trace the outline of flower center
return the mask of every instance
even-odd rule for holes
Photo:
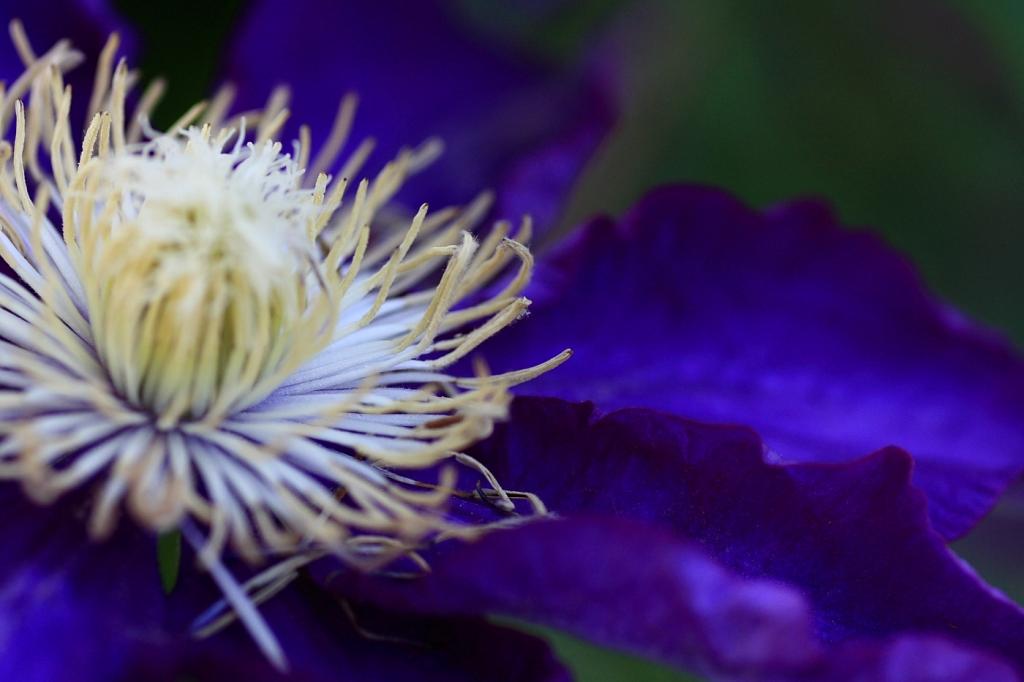
[[[268,393],[276,378],[316,352],[329,315],[315,313],[325,294],[316,266],[315,244],[309,236],[319,214],[312,190],[301,188],[302,173],[276,142],[226,144],[226,134],[212,140],[208,129],[191,128],[182,136],[159,136],[150,142],[97,161],[83,179],[83,204],[77,214],[78,242],[82,248],[78,267],[86,286],[92,332],[112,382],[126,400],[152,412],[161,428],[171,428],[183,419],[215,418]]]
[[[230,91],[190,110],[163,135],[148,129],[154,89],[143,93],[132,117],[125,116],[130,73],[124,63],[112,66],[118,40],[113,36],[100,56],[88,127],[79,138],[70,123],[71,95],[62,73],[81,58],[62,40],[38,58],[17,21],[10,29],[27,71],[0,94],[0,259],[10,275],[0,272],[0,479],[20,480],[31,496],[46,503],[75,488],[90,487],[89,531],[98,538],[110,534],[123,507],[151,531],[180,530],[268,658],[284,668],[283,652],[247,594],[219,559],[226,546],[255,564],[281,556],[287,568],[329,553],[368,569],[443,537],[474,535],[486,528],[445,514],[458,475],[445,462],[473,468],[488,484],[467,495],[512,515],[517,507],[486,468],[459,450],[489,434],[495,421],[506,417],[511,387],[561,364],[569,352],[520,370],[490,376],[482,364],[471,378],[454,372],[460,361],[523,314],[530,302],[521,295],[530,278],[529,219],[509,238],[510,224],[497,222],[478,243],[471,235],[491,203],[486,193],[466,206],[411,213],[393,200],[408,176],[425,168],[440,150],[437,142],[402,151],[345,199],[347,179],[360,172],[373,143],[360,143],[332,177],[354,113],[355,98],[343,98],[333,131],[314,158],[309,130],[300,127],[293,160],[273,139],[287,118],[286,97],[273,95],[265,108],[250,115],[257,129],[247,136],[245,116],[226,122]],[[13,121],[13,141],[4,136]]]

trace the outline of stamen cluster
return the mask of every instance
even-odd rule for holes
[[[70,119],[72,96],[62,74],[81,59],[64,41],[37,57],[17,22],[11,31],[27,71],[5,92],[0,105],[0,136],[13,124],[13,141],[0,141],[0,255],[9,270],[0,280],[0,475],[21,481],[32,496],[46,502],[81,486],[95,490],[90,512],[90,530],[99,537],[110,532],[123,505],[140,524],[156,531],[204,528],[201,557],[216,577],[225,545],[253,561],[314,549],[368,562],[412,546],[424,536],[453,528],[442,512],[451,487],[450,472],[424,485],[395,471],[433,467],[468,445],[488,434],[494,421],[506,415],[509,387],[561,363],[568,353],[533,368],[498,376],[458,377],[447,370],[523,313],[529,302],[520,295],[530,276],[529,220],[509,239],[509,225],[499,222],[480,244],[470,234],[490,206],[485,194],[468,206],[406,215],[392,200],[408,176],[425,168],[440,151],[435,141],[402,152],[371,179],[348,186],[369,155],[373,143],[361,144],[332,177],[356,107],[354,97],[344,99],[331,136],[312,163],[310,136],[304,127],[289,154],[274,139],[287,118],[286,96],[277,91],[264,110],[228,120],[230,89],[187,112],[166,134],[153,132],[147,118],[162,86],[158,83],[142,94],[130,123],[126,121],[127,93],[136,76],[122,63],[113,68],[116,37],[102,53],[85,131],[77,142]]]

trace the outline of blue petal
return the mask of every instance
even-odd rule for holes
[[[226,77],[237,85],[245,106],[259,105],[275,85],[288,84],[294,93],[293,119],[310,124],[315,142],[326,138],[341,94],[355,90],[361,101],[352,139],[374,136],[379,144],[376,159],[389,159],[403,146],[415,145],[432,136],[440,136],[446,144],[446,155],[422,177],[413,182],[406,195],[413,206],[428,200],[434,206],[466,202],[482,189],[498,189],[498,215],[516,220],[530,213],[542,228],[551,226],[561,209],[565,194],[610,124],[609,101],[594,79],[558,71],[465,29],[459,22],[452,4],[434,1],[319,2],[315,0],[264,0],[253,3],[230,47]]]
[[[646,410],[624,410],[596,420],[590,407],[548,399],[518,399],[510,422],[472,452],[509,488],[536,491],[564,520],[540,521],[497,532],[471,544],[444,543],[429,558],[433,570],[420,580],[403,582],[348,574],[326,582],[337,592],[425,613],[504,613],[567,629],[600,642],[725,677],[747,674],[775,679],[842,679],[839,670],[906,669],[906,651],[930,650],[935,666],[946,660],[953,679],[967,680],[979,670],[995,679],[1010,679],[1024,668],[1024,611],[986,585],[948,549],[929,524],[924,496],[910,484],[911,459],[895,448],[844,464],[776,464],[765,461],[763,442],[748,429],[705,425]]]
[[[968,530],[1024,468],[1024,361],[1005,339],[968,321],[930,294],[909,262],[868,233],[845,230],[825,206],[803,201],[763,213],[752,210],[721,191],[680,185],[652,192],[618,222],[597,218],[542,267],[533,296],[538,302],[530,319],[497,336],[484,352],[497,371],[539,361],[569,345],[577,352],[570,362],[524,387],[530,393],[593,401],[605,409],[643,405],[706,421],[750,425],[759,432],[776,455],[784,460],[825,461],[850,460],[891,444],[907,449],[915,458],[915,482],[928,496],[932,521],[945,538],[957,537]]]
[[[4,512],[0,525],[5,547],[0,562],[0,679],[24,682],[108,682],[112,680],[254,680],[360,681],[368,679],[448,681],[478,679],[479,671],[498,666],[489,679],[513,681],[523,679],[565,682],[569,675],[542,640],[476,619],[422,619],[357,604],[346,606],[307,581],[300,580],[262,608],[281,642],[291,665],[291,675],[279,675],[262,656],[238,624],[199,642],[187,632],[191,620],[219,597],[208,578],[196,570],[194,555],[183,558],[181,583],[170,596],[163,594],[157,567],[155,540],[125,523],[112,539],[102,543],[88,541],[78,513],[80,501],[67,500],[51,507],[37,507],[26,500],[18,489],[8,483],[0,489]]]

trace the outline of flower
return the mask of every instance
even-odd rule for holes
[[[636,404],[658,407],[596,414],[593,406],[554,399],[517,398],[508,422],[470,452],[482,468],[459,472],[459,490],[490,489],[495,476],[508,487],[535,493],[561,517],[516,525],[471,543],[423,541],[413,558],[428,561],[429,575],[362,574],[327,557],[292,575],[277,565],[246,586],[257,601],[294,577],[294,582],[261,607],[271,623],[290,623],[278,633],[298,675],[311,678],[564,679],[567,674],[538,641],[483,622],[481,614],[507,614],[554,626],[714,676],[783,679],[1015,679],[1021,670],[1021,610],[982,582],[945,547],[945,540],[968,529],[1018,471],[1021,360],[1008,345],[959,318],[929,297],[907,265],[871,238],[844,233],[819,205],[800,203],[758,214],[718,191],[679,186],[653,193],[618,222],[600,218],[579,231],[553,258],[543,260],[530,295],[539,302],[530,324],[516,324],[481,347],[498,370],[544,360],[557,331],[578,348],[577,363],[537,380],[530,391],[595,400],[603,411]],[[124,523],[104,545],[87,544],[75,514],[82,500],[64,499],[39,511],[8,488],[10,564],[2,565],[1,632],[9,633],[5,670],[50,679],[91,667],[99,677],[274,676],[235,629],[195,644],[182,639],[198,607],[218,597],[187,568],[170,600],[162,596],[145,535]],[[445,522],[479,524],[504,518],[490,494],[451,498]],[[121,656],[100,666],[95,647],[75,637],[84,621]],[[56,633],[62,659],[32,650],[38,632]],[[406,481],[436,480],[436,468]],[[683,417],[756,426],[709,425]],[[109,574],[133,577],[112,585]]]
[[[81,59],[65,41],[37,56],[17,21],[11,31],[27,70],[7,90],[0,114],[0,133],[13,120],[13,141],[0,142],[3,231],[0,254],[10,271],[0,279],[2,358],[0,476],[20,482],[29,496],[43,504],[87,488],[88,531],[99,540],[112,534],[122,505],[138,525],[157,533],[179,528],[269,660],[285,669],[285,652],[221,559],[225,547],[254,563],[313,552],[333,553],[355,564],[377,567],[435,534],[470,533],[443,512],[454,474],[444,467],[433,481],[399,475],[450,459],[481,468],[458,450],[489,433],[494,421],[506,416],[508,387],[562,363],[568,352],[534,367],[500,375],[453,376],[445,370],[523,314],[530,301],[520,296],[532,270],[527,219],[511,239],[500,222],[479,245],[469,234],[488,206],[486,194],[463,210],[381,215],[408,175],[422,170],[439,152],[434,142],[403,151],[345,201],[348,180],[365,160],[359,148],[334,178],[315,169],[332,167],[345,132],[325,158],[312,159],[308,132],[301,135],[290,155],[273,139],[287,117],[286,100],[277,97],[262,111],[225,121],[226,98],[190,109],[166,134],[148,128],[147,114],[155,99],[146,93],[128,114],[129,73],[124,60],[112,69],[116,38],[103,51],[80,145],[70,120],[72,96],[62,74]],[[354,99],[343,100],[335,130],[344,131],[353,117]],[[512,278],[487,292],[483,290],[516,260]],[[512,502],[496,484],[499,505],[511,512]]]

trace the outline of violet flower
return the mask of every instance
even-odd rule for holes
[[[403,150],[368,179],[347,183],[363,169],[365,145],[335,164],[354,112],[355,98],[343,98],[331,139],[315,156],[305,131],[287,155],[275,138],[287,119],[286,98],[275,97],[257,112],[229,118],[229,91],[187,111],[168,133],[157,133],[147,123],[157,92],[150,88],[129,102],[132,76],[112,37],[99,56],[84,129],[72,122],[74,96],[63,75],[84,58],[65,40],[39,51],[16,20],[10,32],[25,72],[12,80],[0,104],[2,218],[0,296],[0,409],[3,413],[0,474],[21,489],[4,488],[11,512],[25,507],[25,496],[52,509],[16,514],[25,543],[11,560],[1,668],[17,679],[54,679],[88,670],[99,678],[193,674],[193,662],[208,656],[191,638],[220,628],[216,614],[182,626],[178,611],[217,601],[207,588],[184,585],[173,601],[109,581],[115,565],[132,568],[154,547],[118,521],[126,510],[133,524],[151,532],[181,531],[203,571],[215,583],[266,659],[237,656],[246,668],[287,670],[285,648],[255,605],[269,594],[248,594],[233,576],[239,557],[258,563],[324,552],[365,568],[384,565],[432,536],[471,537],[487,526],[455,522],[444,513],[453,473],[446,465],[432,479],[413,481],[408,473],[448,460],[483,470],[460,450],[485,436],[508,411],[508,388],[561,364],[569,354],[512,373],[457,377],[445,371],[521,315],[530,302],[518,295],[530,277],[529,219],[515,228],[499,222],[480,243],[470,236],[492,201],[484,194],[464,208],[403,214],[393,200],[405,181],[435,160],[440,146],[432,140]],[[504,675],[559,678],[563,671],[540,641],[471,620],[437,623],[410,621],[403,642],[427,643],[442,633],[442,649],[428,649],[419,664],[387,660],[391,646],[355,650],[338,642],[330,623],[300,629],[291,638],[297,674],[336,677],[371,669],[390,676],[472,677],[480,659],[459,649],[511,651]],[[22,641],[84,624],[91,628],[89,640],[70,637],[46,657]],[[287,597],[274,602],[291,625],[320,617],[306,601]],[[100,542],[119,531],[119,539],[70,561],[87,537]],[[337,606],[326,618],[349,623],[353,639],[370,638]],[[216,647],[214,670],[231,654],[230,637]],[[491,281],[510,268],[518,274],[492,291]],[[60,518],[59,532],[38,532]]]
[[[517,398],[508,422],[469,452],[505,487],[463,469],[459,489],[476,491],[451,499],[446,523],[515,522],[499,493],[519,489],[539,496],[559,517],[518,523],[470,543],[424,536],[418,550],[432,571],[414,579],[358,571],[327,557],[297,572],[295,581],[260,608],[288,655],[298,679],[569,679],[540,641],[482,621],[484,614],[506,614],[569,630],[594,640],[728,679],[1016,679],[1024,669],[1021,609],[985,585],[946,549],[944,540],[968,529],[1019,471],[1022,362],[1011,348],[932,301],[906,264],[871,238],[842,232],[819,206],[800,204],[759,215],[711,189],[670,188],[647,197],[619,223],[600,218],[540,266],[534,318],[512,326],[484,347],[493,370],[508,370],[547,360],[550,342],[577,346],[577,357],[529,390],[597,402],[604,410],[633,405],[657,407],[595,416],[592,406],[538,398]],[[187,635],[196,612],[219,597],[187,551],[177,589],[166,597],[157,578],[151,538],[126,521],[106,543],[90,543],[84,531],[85,489],[46,507],[31,506],[18,488],[4,487],[9,561],[0,562],[0,674],[28,679],[175,679],[179,677],[279,679],[239,627],[196,642]],[[682,418],[752,425],[767,441],[742,426],[712,426]]]

